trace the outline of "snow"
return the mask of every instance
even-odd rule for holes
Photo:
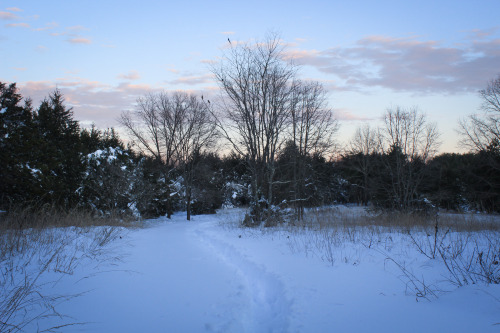
[[[30,171],[32,175],[36,177],[36,176],[41,174],[41,170],[36,168],[32,168],[28,165],[30,164],[26,164],[26,168]]]
[[[57,305],[57,310],[77,322],[86,322],[83,326],[64,327],[63,332],[497,332],[500,328],[500,285],[471,285],[458,288],[445,281],[443,270],[434,262],[419,254],[403,241],[403,236],[380,233],[375,238],[376,248],[366,244],[360,234],[355,242],[339,244],[329,251],[320,243],[315,230],[293,231],[287,228],[265,229],[243,229],[235,226],[243,211],[237,209],[222,210],[216,215],[195,216],[188,223],[183,213],[175,214],[171,220],[164,218],[146,221],[145,228],[132,229],[114,242],[114,255],[121,260],[96,268],[95,263],[79,267],[72,275],[66,276],[46,291],[58,294],[87,293]],[[388,256],[398,260],[419,277],[425,275],[426,281],[436,284],[442,291],[437,298],[424,299],[416,296],[399,268],[389,260]],[[58,318],[49,318],[26,330],[28,331],[59,325]]]
[[[119,154],[124,153],[118,148],[109,147],[104,150],[99,149],[94,152],[87,155],[88,160],[89,159],[101,159],[103,156],[108,158],[107,159],[108,163],[111,163],[112,161],[117,159],[117,154]]]

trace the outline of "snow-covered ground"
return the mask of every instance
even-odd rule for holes
[[[145,222],[147,227],[125,231],[113,243],[111,257],[119,259],[97,265],[89,261],[55,283],[45,285],[41,293],[61,295],[86,292],[56,306],[58,312],[69,317],[40,319],[25,329],[30,332],[58,325],[62,322],[86,323],[62,328],[62,332],[500,332],[500,286],[480,284],[457,287],[448,281],[446,270],[435,260],[427,258],[396,234],[346,235],[336,239],[331,234],[332,246],[327,246],[317,231],[288,228],[262,229],[244,229],[237,227],[239,210],[225,210],[216,215],[194,216],[192,221],[186,222],[184,214],[175,214],[171,220],[162,218]],[[418,295],[408,277],[395,262],[404,267],[439,296]]]

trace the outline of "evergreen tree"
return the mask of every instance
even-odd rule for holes
[[[57,90],[48,97],[50,98],[43,100],[35,115],[34,121],[37,131],[38,150],[35,155],[35,159],[37,163],[37,169],[41,170],[42,178],[43,201],[59,204],[65,206],[71,206],[77,204],[77,195],[76,191],[79,187],[82,178],[84,167],[81,150],[80,131],[78,122],[73,119],[72,108],[67,108],[64,104],[64,99],[60,91]]]
[[[23,99],[19,93],[15,83],[8,85],[4,83],[0,82],[0,159],[1,163],[0,168],[0,206],[5,209],[10,203],[28,200],[39,190],[39,171],[33,163],[33,152],[36,148],[33,136],[33,117],[31,103],[29,99],[25,100],[24,105],[20,105]]]

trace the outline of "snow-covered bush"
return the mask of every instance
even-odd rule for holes
[[[110,147],[103,149],[99,149],[89,154],[85,158],[86,168],[81,186],[77,191],[80,198],[79,205],[85,208],[89,208],[100,216],[108,216],[113,214],[124,215],[129,215],[136,212],[133,194],[133,185],[135,178],[134,162],[132,157],[129,152],[119,147]]]

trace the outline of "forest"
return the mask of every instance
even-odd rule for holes
[[[0,209],[7,211],[20,206],[39,208],[47,205],[61,210],[76,209],[88,211],[98,218],[113,216],[145,219],[185,211],[188,221],[192,214],[213,213],[221,207],[243,206],[251,208],[242,224],[248,226],[280,224],[287,213],[300,220],[305,208],[344,203],[367,205],[376,209],[425,214],[432,214],[438,210],[500,212],[500,76],[491,80],[480,93],[482,113],[472,115],[458,124],[467,153],[437,153],[439,146],[439,132],[420,109],[396,106],[386,109],[382,127],[361,126],[345,146],[339,146],[336,136],[339,125],[327,101],[325,88],[318,82],[299,80],[295,65],[283,60],[278,39],[269,39],[263,44],[233,46],[211,70],[223,96],[219,101],[209,101],[205,96],[178,92],[165,92],[146,95],[138,99],[133,111],[121,114],[120,123],[125,130],[124,140],[115,129],[83,128],[74,118],[72,109],[66,105],[63,94],[56,90],[35,107],[29,97],[21,95],[15,83],[0,83]]]

